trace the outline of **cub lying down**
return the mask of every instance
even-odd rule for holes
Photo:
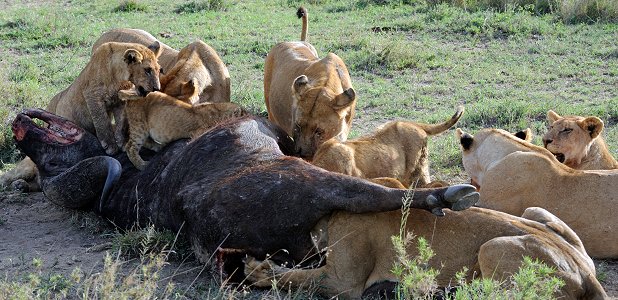
[[[389,122],[372,134],[353,140],[342,142],[336,139],[331,139],[320,146],[314,157],[313,164],[327,170],[368,179],[383,177],[389,177],[399,180],[406,188],[418,181],[418,187],[423,187],[430,183],[429,164],[427,145],[428,136],[442,133],[457,123],[464,111],[464,107],[458,107],[456,113],[447,121],[437,124],[428,124],[399,121]]]
[[[481,199],[478,205],[516,215],[520,214],[528,207],[543,207],[568,224],[581,238],[589,254],[596,258],[618,258],[618,235],[616,231],[618,225],[618,171],[612,170],[581,171],[572,169],[561,163],[547,150],[517,138],[505,131],[496,129],[485,129],[478,132],[473,136],[459,129],[455,132],[461,144],[464,169],[468,172],[474,183],[479,187]]]
[[[469,268],[468,279],[479,276],[501,280],[518,271],[524,256],[540,259],[557,270],[555,274],[566,283],[557,296],[562,299],[603,299],[607,297],[596,277],[594,264],[585,251],[579,238],[564,222],[542,208],[528,208],[521,218],[495,211],[474,207],[465,211],[453,212],[439,219],[423,211],[412,209],[408,218],[405,230],[428,240],[435,254],[429,263],[431,267],[440,271],[437,281],[440,286],[448,286],[457,272],[465,267]],[[329,297],[360,298],[367,289],[392,291],[396,278],[391,271],[397,259],[390,236],[399,234],[402,211],[393,212],[357,214],[345,212],[335,212],[328,222],[326,243],[328,247],[325,266],[314,269],[289,269],[276,266],[268,261],[261,262],[250,258],[245,265],[245,274],[258,286],[270,288],[273,271],[278,286],[292,285],[296,287],[316,282],[322,293]],[[410,247],[406,250],[410,256],[418,255],[416,247]]]
[[[129,127],[129,139],[125,146],[125,150],[132,163],[139,169],[143,170],[147,164],[139,155],[139,150],[149,137],[156,143],[146,143],[146,147],[158,151],[169,142],[183,138],[191,138],[197,136],[218,123],[230,118],[246,115],[246,111],[236,104],[228,102],[218,103],[203,103],[193,106],[183,101],[160,92],[152,92],[144,97],[139,96],[132,90],[120,90],[119,95],[121,100],[126,101],[125,114]],[[192,89],[188,93],[188,97],[195,97],[199,91],[196,84],[191,84]]]

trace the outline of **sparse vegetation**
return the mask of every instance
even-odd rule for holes
[[[555,299],[555,293],[564,285],[563,281],[553,276],[554,270],[538,260],[533,260],[525,256],[522,265],[517,273],[509,277],[504,283],[488,278],[477,278],[468,283],[465,279],[468,269],[461,270],[456,276],[456,284],[453,288],[447,287],[442,296],[446,299],[462,300],[469,299]],[[426,239],[422,237],[415,238],[411,233],[406,231],[406,225],[410,210],[411,197],[412,191],[403,199],[402,216],[399,234],[391,238],[397,257],[392,272],[400,280],[395,293],[397,299],[435,299],[438,285],[436,279],[439,272],[428,265],[434,254]],[[415,242],[418,254],[411,258],[407,251]]]
[[[139,2],[136,0],[123,0],[120,5],[113,10],[116,12],[144,12],[148,10],[148,6],[146,4]]]
[[[225,0],[204,0],[200,1],[193,1],[183,4],[179,5],[175,10],[176,13],[195,13],[203,11],[221,11],[226,9],[228,5]]]

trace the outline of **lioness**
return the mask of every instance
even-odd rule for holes
[[[437,282],[440,286],[453,285],[455,274],[465,268],[469,269],[467,280],[480,276],[501,280],[517,272],[524,256],[539,259],[556,269],[555,275],[566,282],[556,296],[562,299],[605,299],[607,296],[595,276],[595,267],[576,234],[563,222],[542,208],[527,208],[521,218],[495,211],[481,208],[471,208],[460,212],[451,212],[444,218],[437,218],[425,212],[415,209],[410,211],[405,230],[428,240],[435,255],[429,262],[431,267],[440,271]],[[260,287],[272,287],[273,270],[277,286],[301,286],[315,282],[322,293],[329,297],[359,298],[369,291],[384,290],[391,292],[398,278],[391,272],[398,258],[390,237],[400,233],[401,210],[382,213],[355,214],[346,212],[335,212],[328,221],[326,265],[316,269],[290,269],[276,266],[268,261],[261,262],[250,258],[245,264],[245,274]],[[407,247],[407,255],[418,256],[417,247]]]
[[[587,251],[593,258],[618,258],[618,235],[616,231],[618,220],[615,216],[618,214],[618,171],[581,171],[572,169],[559,162],[548,150],[521,140],[502,130],[490,129],[482,130],[473,136],[458,129],[455,134],[460,141],[463,154],[463,166],[472,179],[480,188],[481,199],[477,205],[516,215],[520,214],[528,207],[538,206],[547,209],[565,222],[580,236]]]
[[[233,103],[203,103],[193,106],[183,101],[160,92],[153,92],[144,97],[136,94],[134,90],[120,90],[119,95],[120,99],[126,101],[125,112],[129,127],[129,139],[125,146],[125,150],[130,160],[138,169],[143,170],[147,164],[139,155],[139,150],[149,137],[157,143],[146,146],[152,150],[158,151],[169,142],[179,139],[195,137],[224,120],[245,115],[247,114],[241,107]],[[189,81],[192,91],[189,98],[197,95],[199,90],[197,82]]]
[[[308,27],[307,12],[302,6],[297,13],[298,17],[302,19],[302,33],[300,42],[285,42],[275,45],[269,53],[265,61],[264,86],[265,103],[268,111],[269,119],[283,128],[289,135],[293,137],[297,154],[304,158],[311,159],[320,144],[334,137],[340,141],[346,141],[349,132],[356,104],[356,94],[352,86],[348,71],[343,61],[336,55],[330,52],[324,59],[319,59],[315,48],[305,41]]]
[[[429,164],[427,144],[428,136],[442,133],[457,123],[464,111],[463,107],[458,107],[456,113],[448,120],[439,124],[427,124],[401,121],[389,122],[372,134],[351,141],[341,142],[335,139],[331,139],[320,146],[311,163],[327,170],[363,178],[391,177],[400,181],[404,186],[408,187],[413,184],[422,187],[430,183]]]
[[[194,97],[189,99],[190,103],[219,102],[230,102],[230,79],[228,69],[213,48],[203,42],[198,40],[181,49],[177,56],[177,60],[174,66],[167,72],[161,76],[162,91],[167,94],[173,96],[181,95],[183,89],[188,88],[193,84],[197,84],[199,93],[199,97]]]
[[[544,146],[551,152],[562,162],[571,168],[583,170],[618,169],[618,163],[610,153],[606,143],[601,135],[604,125],[603,121],[597,117],[566,116],[562,117],[550,109],[547,114],[547,118],[550,125],[548,130],[543,139]]]
[[[108,31],[102,34],[93,45],[92,50],[92,54],[101,45],[108,42],[137,43],[146,46],[152,45],[156,42],[159,42],[161,49],[161,55],[157,58],[163,72],[160,73],[167,73],[176,63],[178,51],[163,43],[147,32],[141,29],[117,28]]]
[[[48,105],[47,110],[71,120],[88,131],[95,133],[101,144],[108,154],[115,154],[124,142],[120,140],[122,125],[120,100],[117,95],[120,88],[130,82],[136,87],[140,94],[145,95],[149,92],[160,90],[159,73],[160,67],[156,60],[161,53],[160,43],[156,42],[148,47],[133,43],[119,43],[113,42],[102,44],[93,54],[89,62],[70,86],[53,97]],[[5,187],[9,185],[27,191],[33,191],[38,190],[38,184],[31,181],[36,180],[36,167],[30,159],[26,158],[19,163],[15,168],[3,174],[0,179],[0,186]],[[116,121],[116,130],[114,130],[111,117],[112,112]]]

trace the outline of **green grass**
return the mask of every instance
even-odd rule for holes
[[[217,1],[201,0],[177,2],[160,0],[136,1],[75,0],[68,3],[50,2],[40,5],[18,1],[6,2],[0,13],[0,166],[5,170],[22,157],[13,145],[10,123],[15,115],[24,108],[39,107],[44,109],[52,97],[70,84],[87,63],[93,42],[105,31],[117,27],[140,28],[150,32],[166,44],[178,49],[199,38],[216,49],[229,69],[232,82],[232,100],[265,115],[262,87],[264,57],[276,42],[299,40],[300,22],[295,15],[296,7],[302,4],[309,9],[310,26],[308,38],[322,56],[333,51],[347,63],[359,99],[351,137],[367,134],[384,122],[401,119],[434,123],[449,118],[458,104],[464,104],[467,110],[458,126],[472,132],[485,127],[497,127],[513,131],[531,127],[537,137],[545,132],[545,114],[550,108],[560,114],[594,115],[603,119],[607,126],[604,135],[614,156],[618,155],[618,32],[616,0],[550,0],[552,8],[526,6],[530,1],[484,0],[471,1],[377,0],[243,1],[235,0]],[[438,179],[454,182],[466,180],[457,141],[450,132],[430,139],[430,157],[432,173]],[[584,3],[578,6],[568,6],[570,3]]]

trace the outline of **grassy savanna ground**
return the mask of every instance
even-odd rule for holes
[[[232,100],[260,113],[265,113],[262,89],[264,57],[276,42],[299,40],[301,23],[295,16],[295,8],[301,4],[309,8],[309,40],[322,56],[329,52],[337,53],[347,63],[359,99],[351,137],[368,133],[384,122],[399,119],[427,122],[438,122],[450,117],[457,105],[464,104],[467,110],[458,126],[472,132],[489,126],[516,131],[530,126],[537,135],[535,143],[540,144],[538,136],[545,132],[545,114],[549,108],[561,114],[593,115],[602,118],[607,126],[604,133],[614,157],[618,152],[618,24],[607,21],[567,24],[559,14],[536,14],[533,8],[504,7],[500,9],[467,10],[446,4],[427,5],[419,1],[324,0],[294,1],[222,1],[222,9],[200,9],[193,1],[138,1],[129,11],[117,10],[121,2],[96,0],[50,1],[3,1],[0,19],[0,157],[5,169],[20,157],[12,142],[9,124],[16,113],[25,108],[44,107],[55,94],[68,86],[87,63],[93,42],[105,31],[117,27],[139,28],[150,32],[166,44],[178,49],[199,38],[216,49],[229,69],[232,82]],[[430,140],[432,172],[436,178],[456,183],[467,179],[461,164],[461,154],[450,132]]]

